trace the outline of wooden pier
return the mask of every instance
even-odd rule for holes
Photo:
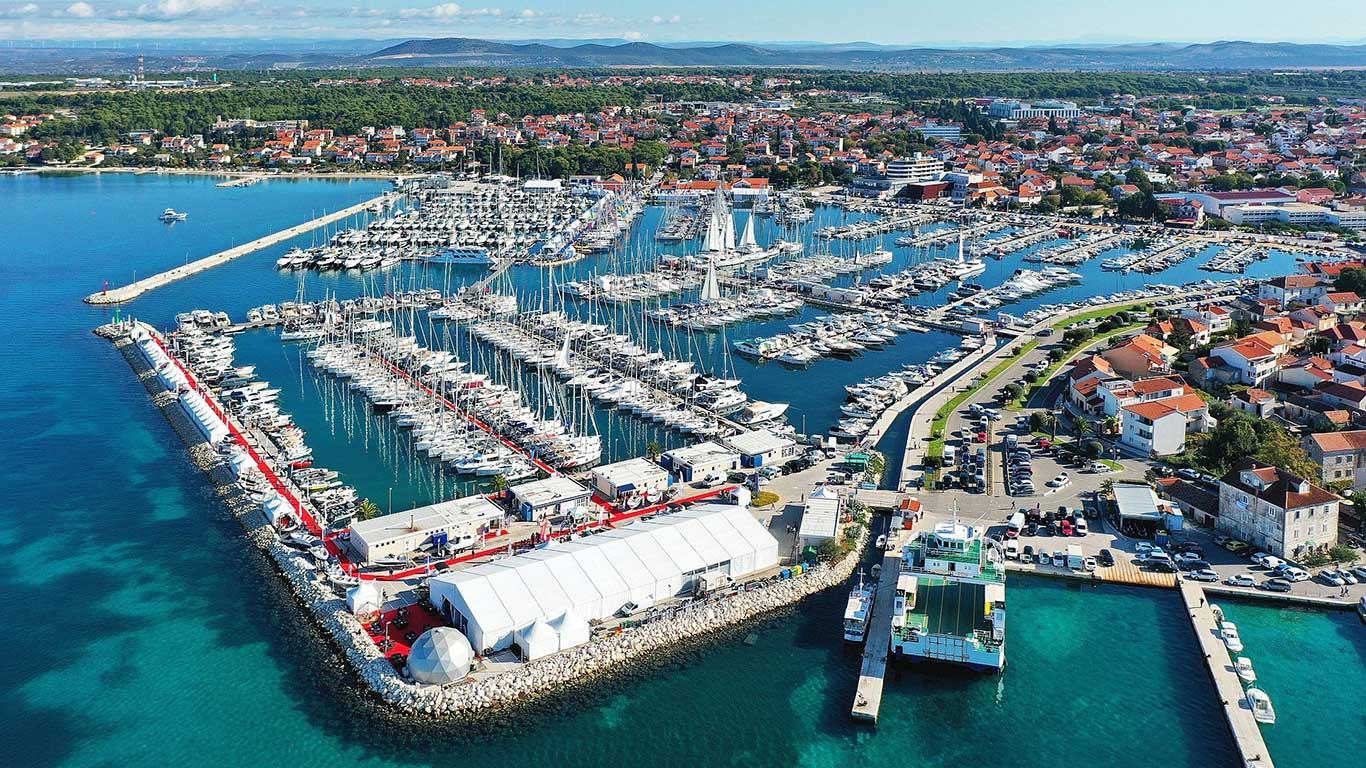
[[[907,534],[902,529],[888,532],[890,550],[883,553],[875,600],[864,647],[860,674],[851,710],[851,718],[876,724],[879,714],[885,680],[886,665],[889,655],[896,587],[900,572],[902,547]]]
[[[97,292],[84,298],[85,303],[96,305],[120,304],[131,300],[146,292],[199,273],[270,246],[283,242],[326,225],[363,212],[386,199],[386,194],[265,236],[120,287]]]
[[[1180,584],[1180,591],[1184,605],[1212,678],[1234,742],[1240,754],[1242,765],[1248,768],[1272,768],[1273,764],[1258,724],[1244,698],[1244,692],[1229,653],[1219,635],[1217,622],[1200,585],[1194,582],[1182,580]]]

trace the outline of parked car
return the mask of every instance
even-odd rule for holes
[[[1116,563],[1112,553],[1107,549],[1101,549],[1099,553],[1099,562],[1102,566],[1111,567]]]
[[[1150,560],[1147,564],[1151,571],[1162,573],[1176,573],[1177,569],[1169,561],[1163,560]]]
[[[1083,563],[1084,570],[1088,572],[1094,572],[1097,568],[1097,561],[1094,557],[1088,556],[1084,558]]]
[[[1051,558],[1051,564],[1056,567],[1065,567],[1067,562],[1065,554],[1059,550],[1053,550]]]
[[[1184,467],[1177,470],[1176,473],[1177,477],[1189,481],[1197,481],[1199,478],[1199,474],[1195,469]]]
[[[1350,571],[1344,568],[1338,568],[1335,572],[1346,584],[1353,585],[1358,583],[1358,578]]]
[[[1257,580],[1248,574],[1238,574],[1228,577],[1225,581],[1226,585],[1241,587],[1253,587],[1257,586]]]
[[[1344,586],[1346,582],[1337,575],[1336,572],[1325,570],[1319,574],[1319,577],[1322,582],[1330,586],[1339,587]]]
[[[1192,552],[1178,550],[1174,556],[1174,559],[1178,562],[1184,562],[1200,560],[1202,558],[1199,554]]]
[[[1208,582],[1217,582],[1219,579],[1218,573],[1208,567],[1188,572],[1186,578],[1197,581]]]
[[[1054,488],[1062,488],[1070,484],[1070,479],[1067,473],[1061,473],[1048,481],[1047,486]]]
[[[1277,577],[1273,577],[1259,584],[1258,588],[1270,591],[1281,592],[1289,592],[1293,587],[1292,583],[1285,579]]]
[[[1307,581],[1311,578],[1311,574],[1306,570],[1296,567],[1292,567],[1284,572],[1283,578],[1287,579],[1288,581],[1295,582]]]

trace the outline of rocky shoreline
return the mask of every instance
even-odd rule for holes
[[[179,436],[187,444],[192,461],[210,476],[227,508],[244,528],[254,546],[268,554],[300,603],[338,647],[364,684],[383,701],[403,713],[432,717],[475,714],[532,701],[537,697],[578,685],[598,676],[624,669],[631,660],[753,620],[848,580],[868,540],[867,527],[862,528],[854,550],[836,564],[822,564],[789,579],[771,578],[744,583],[665,611],[643,624],[598,636],[585,645],[473,681],[443,686],[416,685],[401,676],[373,643],[360,621],[347,610],[345,600],[303,562],[304,554],[281,544],[257,507],[236,485],[231,472],[188,420],[174,395],[163,388],[154,372],[128,339],[102,329],[96,333],[112,340]]]

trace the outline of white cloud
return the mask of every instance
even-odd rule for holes
[[[669,17],[665,17],[658,15],[651,16],[651,22],[654,24],[678,24],[681,20],[681,16],[677,15],[673,15]]]
[[[643,35],[638,31],[630,30],[622,33],[621,38],[634,41],[642,39]]]
[[[25,17],[34,15],[38,13],[39,7],[34,3],[28,3],[18,6],[9,6],[0,8],[0,16],[12,18]]]
[[[93,18],[95,14],[95,10],[89,3],[83,2],[75,2],[68,6],[65,10],[66,15],[79,18]]]
[[[144,20],[167,21],[191,17],[213,16],[224,15],[238,10],[242,3],[238,0],[159,0],[154,4],[146,3],[138,6],[135,16]]]

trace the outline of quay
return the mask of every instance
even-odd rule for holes
[[[382,203],[387,197],[387,193],[379,196],[303,223],[168,270],[121,287],[108,289],[86,296],[84,300],[87,304],[98,305],[118,304],[130,301],[144,293],[207,270],[278,243],[286,241],[326,225],[364,212],[374,205]]]
[[[885,680],[886,665],[889,656],[896,588],[900,572],[902,547],[908,532],[903,530],[889,530],[888,535],[888,549],[883,554],[874,604],[862,658],[860,674],[851,711],[851,718],[876,724],[878,718]]]
[[[1193,581],[1181,581],[1180,591],[1186,611],[1203,653],[1236,747],[1246,768],[1272,768],[1273,764],[1259,727],[1245,701],[1244,692],[1227,649],[1220,638],[1216,620],[1202,588]]]
[[[266,176],[261,174],[250,174],[236,177],[225,180],[216,184],[217,187],[224,188],[249,186],[261,181],[265,180]]]

